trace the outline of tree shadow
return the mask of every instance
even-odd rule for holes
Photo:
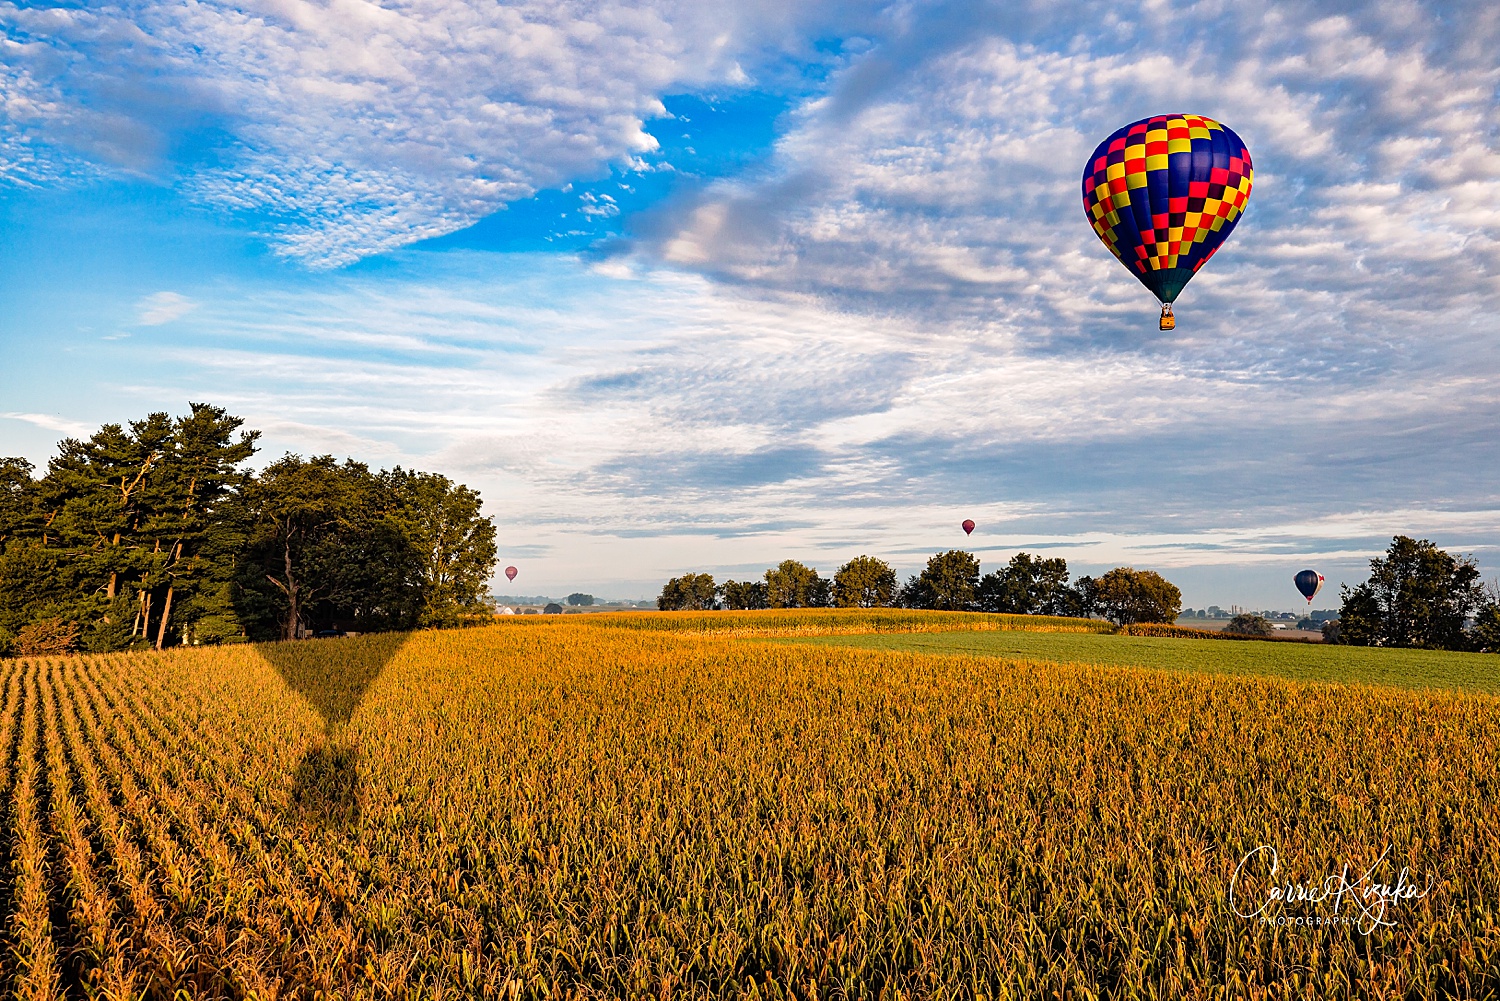
[[[298,815],[324,826],[343,827],[359,821],[364,795],[359,775],[360,750],[343,732],[371,686],[410,637],[405,634],[377,634],[367,636],[259,644],[256,649],[275,669],[287,685],[307,699],[324,720],[324,739],[304,754],[294,773],[294,783],[289,806]]]

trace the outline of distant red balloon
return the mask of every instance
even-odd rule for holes
[[[971,534],[976,526],[974,521],[970,519],[967,519],[963,521],[961,526],[967,535]]]
[[[516,566],[508,566],[505,570],[505,574],[509,580],[514,581],[518,573]]]

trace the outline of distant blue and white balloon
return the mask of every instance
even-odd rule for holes
[[[1294,580],[1297,588],[1310,604],[1323,585],[1324,577],[1313,570],[1307,569],[1296,574]]]

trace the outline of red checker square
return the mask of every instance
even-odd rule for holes
[[[1106,170],[1108,165],[1107,156],[1099,156],[1094,162],[1093,169],[1096,173]]]
[[[1138,123],[1130,127],[1127,136],[1137,136],[1145,134],[1148,130],[1148,125],[1145,123]]]
[[[1209,182],[1205,181],[1193,181],[1189,183],[1189,197],[1194,198],[1204,198],[1208,197]]]
[[[1229,171],[1223,168],[1212,168],[1210,174],[1210,183],[1219,184],[1227,184],[1229,180]]]
[[[1180,254],[1181,242],[1177,241],[1171,241],[1168,246],[1169,247],[1168,254],[1174,256]]]
[[[1115,193],[1121,193],[1127,191],[1128,187],[1127,179],[1123,177],[1114,179],[1110,183],[1110,190]]]
[[[1109,152],[1119,151],[1124,149],[1127,143],[1126,137],[1120,137],[1112,141],[1108,149]]]
[[[1144,173],[1146,169],[1145,159],[1141,158],[1132,160],[1128,159],[1125,161],[1126,175]]]
[[[1169,203],[1168,208],[1169,213],[1184,213],[1189,210],[1187,207],[1188,197],[1168,198]]]
[[[1168,142],[1164,140],[1148,141],[1145,145],[1145,152],[1148,157],[1164,155],[1168,155]]]
[[[1152,225],[1154,229],[1166,230],[1170,227],[1168,214],[1164,213],[1152,214]]]
[[[1190,129],[1184,126],[1177,126],[1168,129],[1168,139],[1175,139],[1190,138]]]
[[[1147,256],[1144,246],[1137,246],[1135,249],[1138,259],[1145,260]]]

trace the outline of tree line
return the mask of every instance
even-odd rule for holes
[[[840,567],[831,580],[798,561],[787,560],[766,571],[760,580],[715,582],[710,574],[690,573],[667,581],[656,602],[660,610],[689,610],[835,607],[852,608],[890,607],[1104,618],[1118,624],[1174,622],[1181,609],[1180,590],[1156,573],[1120,566],[1097,578],[1082,576],[1070,581],[1066,560],[1016,553],[1004,567],[981,576],[979,560],[970,552],[952,550],[932,556],[923,571],[901,584],[893,567],[876,557],[859,556]],[[1359,585],[1342,587],[1340,617],[1323,625],[1325,641],[1353,645],[1500,652],[1500,585],[1483,583],[1474,558],[1449,554],[1429,541],[1397,535],[1383,555],[1371,560],[1371,576]],[[1271,635],[1270,623],[1248,614],[1230,631]]]
[[[186,416],[153,413],[127,425],[107,424],[86,440],[65,439],[40,478],[25,458],[0,458],[0,653],[103,652],[136,648],[296,638],[320,630],[376,631],[457,625],[486,610],[483,599],[496,559],[495,528],[482,514],[479,493],[444,476],[402,469],[374,470],[356,460],[286,455],[254,473],[248,467],[260,436],[222,408],[193,402]]]
[[[1155,572],[1120,566],[1097,578],[1081,576],[1071,582],[1066,560],[1018,553],[1002,568],[981,576],[980,560],[968,551],[952,550],[931,556],[924,569],[901,584],[893,567],[877,557],[862,555],[847,562],[829,579],[799,561],[787,560],[766,571],[760,580],[716,582],[710,574],[690,573],[667,581],[657,600],[659,610],[689,610],[839,607],[844,608],[875,608],[886,607],[1080,617],[1103,617],[1117,623],[1172,623],[1182,608],[1180,590]]]

